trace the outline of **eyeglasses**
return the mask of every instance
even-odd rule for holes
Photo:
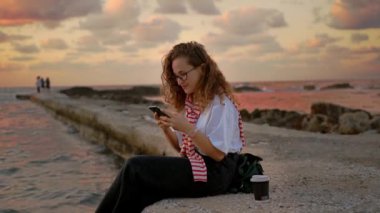
[[[177,81],[179,80],[184,81],[187,79],[188,73],[191,73],[189,72],[196,70],[199,66],[203,65],[201,63],[201,65],[194,67],[187,71],[182,73],[183,74],[177,75],[179,76],[175,75],[174,76]]]

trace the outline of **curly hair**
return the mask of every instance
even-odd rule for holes
[[[193,66],[196,67],[200,66],[202,70],[200,80],[196,86],[196,90],[192,95],[193,101],[200,106],[203,111],[213,99],[215,95],[219,95],[222,101],[225,96],[229,97],[236,101],[232,93],[232,87],[226,80],[215,61],[210,56],[205,49],[203,45],[194,41],[185,43],[179,43],[172,48],[167,55],[165,55],[162,61],[162,65],[163,71],[161,76],[162,84],[162,93],[165,101],[175,107],[177,111],[181,111],[184,107],[185,104],[186,94],[178,84],[172,68],[172,63],[176,58],[183,57],[187,58],[188,63]]]

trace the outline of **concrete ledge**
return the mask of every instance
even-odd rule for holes
[[[42,106],[55,114],[60,119],[71,124],[78,130],[81,135],[87,139],[104,145],[120,156],[124,157],[134,154],[163,155],[168,155],[173,156],[177,155],[175,151],[165,140],[164,136],[160,133],[160,129],[148,118],[140,113],[129,113],[124,116],[119,112],[110,110],[95,104],[89,102],[91,100],[71,99],[61,94],[52,93],[50,94],[42,94],[32,95],[30,99],[34,102]]]

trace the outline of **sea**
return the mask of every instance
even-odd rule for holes
[[[34,94],[36,89],[32,88],[0,88],[0,213],[37,212],[93,212],[115,176],[120,166],[118,159],[102,146],[81,138],[73,128],[55,119],[53,115],[41,107],[29,101],[16,100],[15,94]],[[233,86],[244,86],[259,87],[262,92],[243,92],[235,94],[241,107],[251,111],[255,109],[275,109],[290,110],[308,113],[312,103],[319,102],[335,103],[346,107],[363,109],[374,114],[380,114],[380,79],[378,80],[322,81],[255,82],[237,83]],[[348,83],[354,88],[346,89],[335,89],[323,90],[324,87],[341,83]],[[313,85],[314,90],[304,90],[305,85]],[[97,88],[125,88],[125,86],[94,87]]]
[[[81,139],[73,128],[65,125],[56,119],[47,111],[30,101],[22,101],[14,99],[16,94],[30,94],[35,92],[34,88],[0,88],[0,213],[12,213],[45,212],[80,213],[93,212],[118,171],[118,165],[114,156],[102,146]]]

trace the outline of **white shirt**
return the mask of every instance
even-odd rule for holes
[[[213,145],[215,147],[226,154],[231,153],[237,153],[241,151],[242,146],[242,142],[240,138],[239,119],[239,112],[231,101],[231,100],[225,97],[222,103],[218,95],[216,95],[213,100],[205,110],[201,114],[196,124],[196,127],[200,133],[201,132],[207,136]],[[182,132],[175,130],[175,132],[180,146],[182,145]],[[199,149],[198,151],[202,154],[204,154]]]

